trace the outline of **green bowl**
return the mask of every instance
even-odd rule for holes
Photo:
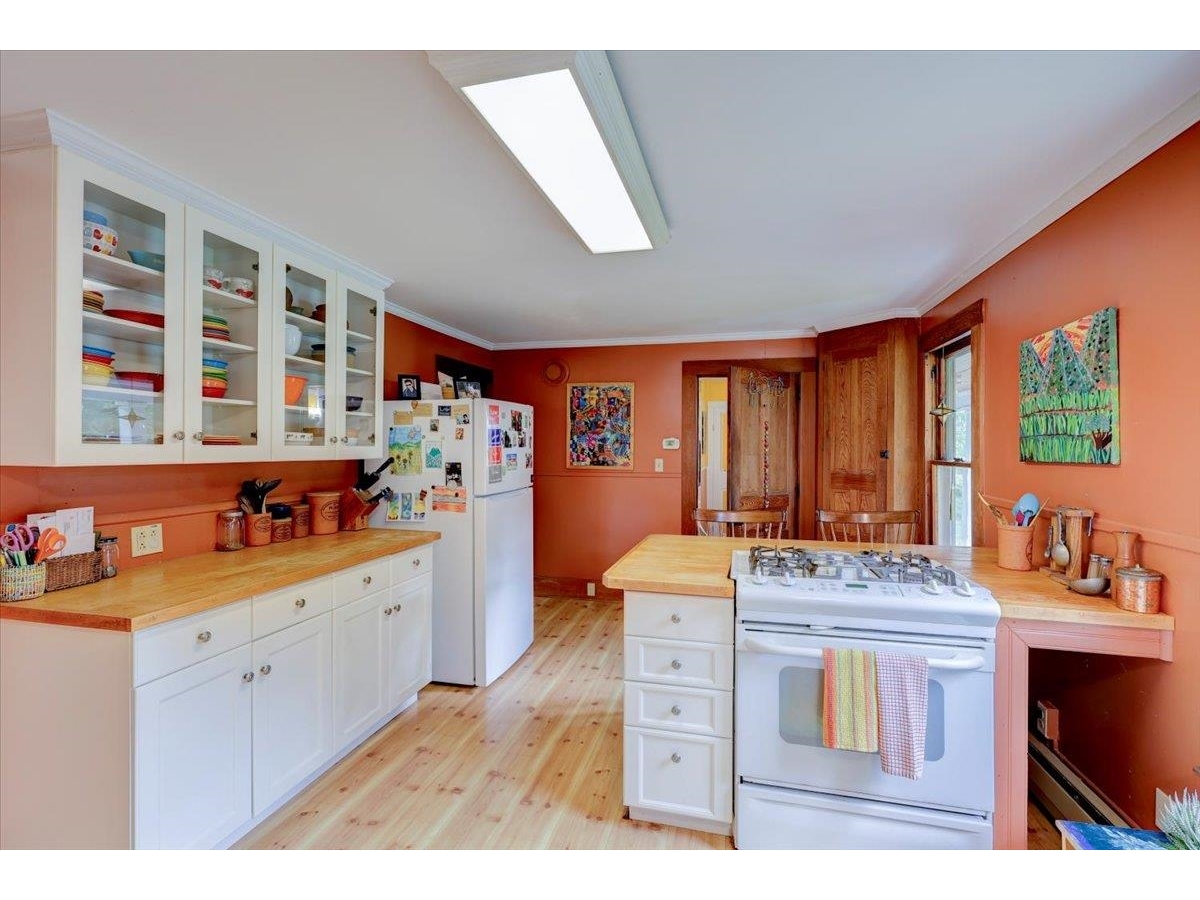
[[[162,272],[165,270],[165,255],[147,251],[131,250],[126,252],[134,264]]]

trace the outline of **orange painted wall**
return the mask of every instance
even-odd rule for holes
[[[402,374],[416,374],[425,382],[436,383],[435,356],[442,355],[495,370],[497,354],[456,338],[448,336],[394,315],[387,314],[385,324],[384,396],[386,400],[398,399],[397,375]]]
[[[1027,489],[1054,502],[1091,507],[1098,513],[1094,551],[1112,555],[1111,530],[1140,531],[1143,563],[1165,573],[1164,610],[1176,616],[1174,663],[1058,652],[1035,658],[1031,670],[1031,691],[1056,703],[1062,711],[1063,752],[1140,824],[1152,828],[1155,786],[1168,791],[1200,787],[1192,766],[1200,766],[1200,472],[1196,460],[1200,439],[1200,187],[1200,127],[1196,125],[1013,252],[933,310],[921,325],[932,326],[980,297],[986,298],[982,491],[991,498],[1014,499]],[[1108,305],[1118,306],[1122,463],[1116,467],[1026,464],[1018,461],[1018,344],[1023,339]],[[994,529],[988,521],[987,544],[995,546]],[[1044,528],[1034,543],[1044,548]]]
[[[535,406],[535,574],[546,577],[581,578],[599,583],[602,572],[641,539],[650,533],[678,533],[681,501],[680,452],[661,449],[664,437],[681,438],[682,362],[692,360],[815,357],[815,339],[773,341],[670,344],[629,347],[603,347],[497,352],[496,396]],[[549,385],[540,376],[550,359],[564,360],[570,370],[570,381],[630,381],[634,383],[634,471],[569,470],[566,464],[566,385]],[[664,473],[653,472],[654,458],[664,458]]]

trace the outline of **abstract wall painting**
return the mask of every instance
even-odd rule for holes
[[[598,383],[572,383],[567,385],[568,395],[567,412],[568,466],[633,469],[633,383],[602,382]]]
[[[1019,351],[1019,441],[1020,461],[1027,462],[1117,465],[1120,461],[1118,374],[1117,308],[1108,307],[1022,342]]]

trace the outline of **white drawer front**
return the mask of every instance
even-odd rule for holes
[[[626,682],[624,698],[624,725],[688,732],[715,737],[731,738],[733,713],[731,692],[678,686],[654,685],[636,682]]]
[[[725,690],[732,690],[734,654],[732,646],[686,641],[671,641],[640,637],[626,637],[624,643],[625,679]]]
[[[384,558],[344,570],[333,575],[334,585],[334,606],[341,606],[388,588],[390,584],[390,558]]]
[[[624,803],[629,806],[661,810],[676,814],[727,822],[732,822],[732,743],[730,739],[668,733],[626,727],[624,731]]]
[[[253,637],[257,639],[331,610],[333,603],[333,576],[329,575],[256,597],[252,599]]]
[[[391,584],[396,585],[408,580],[433,571],[433,545],[427,545],[398,555],[391,558]]]
[[[245,600],[138,632],[134,636],[134,684],[140,685],[247,643],[251,640],[252,630],[251,601]]]
[[[624,601],[625,635],[733,644],[734,639],[734,605],[732,600],[725,599],[626,591]]]

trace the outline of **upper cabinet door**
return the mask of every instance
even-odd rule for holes
[[[330,459],[336,456],[337,430],[342,417],[332,412],[341,407],[337,360],[339,309],[336,286],[336,273],[331,269],[277,245],[274,250],[274,273],[272,307],[272,351],[273,357],[271,394],[273,459]]]
[[[265,459],[271,457],[271,412],[273,257],[271,242],[189,207],[187,213],[185,276],[185,458],[189,461],[221,462]]]
[[[343,400],[331,418],[338,443],[338,455],[343,458],[371,458],[383,455],[385,434],[382,421],[384,317],[384,303],[382,291],[368,286],[349,276],[339,274],[337,282],[338,304],[343,313],[335,321],[340,351],[338,355],[340,394]]]
[[[55,421],[56,465],[182,462],[184,434],[184,204],[64,151],[60,151],[56,198],[56,282],[55,361],[54,387]]]

